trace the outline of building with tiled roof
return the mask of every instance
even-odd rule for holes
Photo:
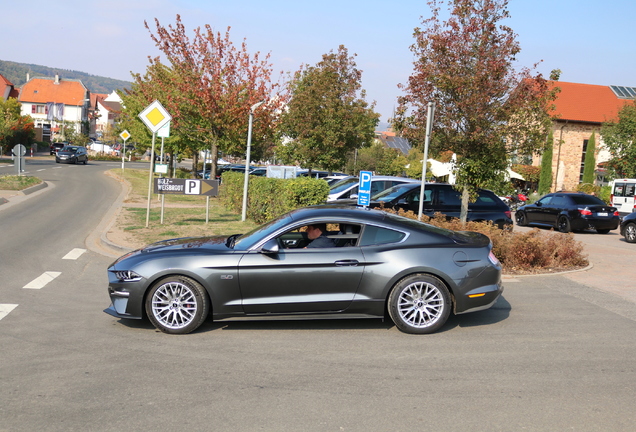
[[[10,81],[0,74],[0,100],[5,101],[9,98],[17,98],[19,93],[18,89],[15,89],[14,85]]]
[[[552,190],[574,190],[581,181],[584,167],[585,153],[589,139],[595,133],[596,149],[596,165],[610,159],[610,155],[604,148],[599,132],[603,123],[618,120],[618,113],[625,104],[633,102],[636,89],[629,87],[606,86],[561,82],[552,82],[551,86],[560,88],[555,104],[555,110],[551,113],[553,117],[553,135],[554,139],[552,167],[553,181]],[[540,156],[534,159],[535,165],[540,165]]]
[[[91,137],[95,136],[98,138],[102,137],[109,128],[114,128],[115,124],[121,113],[122,107],[122,101],[118,94],[114,91],[110,94],[96,94],[91,96],[91,105],[93,113],[92,118],[95,120],[91,122]]]
[[[31,78],[21,87],[18,99],[22,106],[22,115],[31,115],[37,128],[54,131],[64,123],[74,125],[78,133],[87,133],[87,128],[89,101],[90,93],[80,80],[64,80],[57,75],[53,78]]]

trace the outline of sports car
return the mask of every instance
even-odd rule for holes
[[[208,318],[219,320],[241,317],[290,316],[297,318],[336,317],[390,318],[400,331],[421,334],[435,332],[443,326],[451,313],[460,314],[487,309],[495,303],[502,292],[501,265],[492,252],[492,245],[488,237],[479,233],[451,231],[382,211],[338,205],[320,205],[295,210],[242,235],[172,239],[158,242],[120,257],[108,269],[108,293],[112,303],[104,312],[118,318],[142,319],[147,317],[156,328],[166,333],[181,334],[192,332]],[[332,239],[328,248],[307,247],[310,241],[305,228],[323,224],[327,229],[323,234]]]

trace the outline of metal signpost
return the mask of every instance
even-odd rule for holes
[[[435,102],[429,102],[427,109],[427,119],[425,141],[423,160],[422,179],[420,191],[419,207],[418,216],[418,220],[421,220],[423,211],[424,195],[425,189],[426,175],[426,171],[428,154],[428,150],[434,115],[435,107]]]
[[[24,170],[24,157],[26,153],[26,147],[21,144],[16,144],[12,150],[13,155],[16,161],[15,165],[17,170],[17,174],[19,177]]]
[[[209,223],[209,196],[218,196],[218,188],[219,184],[218,180],[179,179],[173,178],[156,178],[154,184],[154,193],[161,194],[163,199],[164,194],[197,195],[201,195],[206,196],[206,223]]]
[[[129,139],[131,135],[130,134],[127,130],[124,130],[120,135],[120,136],[124,141],[123,149],[121,153],[122,155],[122,176],[123,174],[124,170],[124,166],[126,147],[126,143],[127,139]]]
[[[358,206],[368,206],[370,203],[371,183],[372,177],[372,172],[368,171],[360,171],[359,176],[358,198],[357,203]]]
[[[159,177],[163,177],[163,174],[168,174],[168,165],[164,163],[164,139],[169,137],[170,126],[170,122],[168,122],[161,128],[160,128],[157,134],[161,139],[161,144],[160,153],[159,164],[155,164],[155,173],[159,173]],[[161,207],[160,224],[163,224],[164,220],[164,209],[165,197],[162,193],[161,198]]]
[[[155,100],[139,114],[140,118],[153,134],[152,139],[152,143],[150,159],[149,177],[148,184],[148,195],[147,206],[146,223],[145,227],[148,228],[149,224],[150,205],[151,197],[151,190],[153,175],[154,157],[155,141],[157,133],[166,123],[170,122],[172,118],[159,101]]]

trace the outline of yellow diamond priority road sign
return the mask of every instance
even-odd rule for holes
[[[172,118],[159,101],[155,100],[139,114],[140,118],[153,133],[155,133],[171,120]]]
[[[121,134],[120,132],[120,137],[125,141],[130,138],[131,135],[130,134],[127,130],[124,130]]]

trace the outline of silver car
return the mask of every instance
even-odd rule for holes
[[[343,179],[331,186],[327,202],[333,202],[344,199],[356,199],[358,195],[359,177],[352,176]],[[372,176],[371,183],[371,191],[370,195],[373,196],[396,185],[406,183],[418,183],[421,181],[404,177],[384,176]]]

